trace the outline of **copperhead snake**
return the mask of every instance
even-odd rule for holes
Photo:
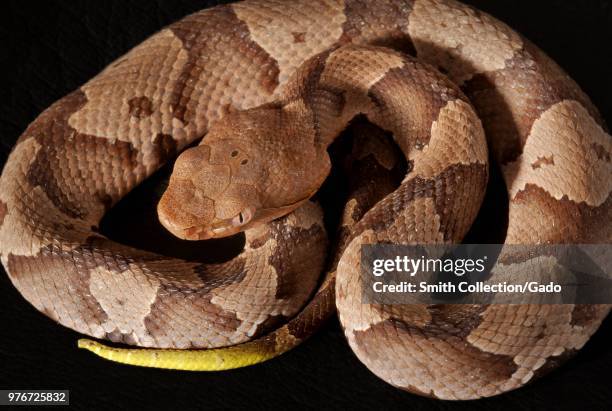
[[[381,1],[261,1],[220,6],[191,15],[151,37],[76,91],[55,103],[30,125],[18,141],[0,177],[0,256],[13,284],[33,306],[62,325],[97,338],[172,351],[104,349],[91,341],[85,345],[117,360],[144,365],[188,369],[223,369],[262,362],[294,347],[310,335],[336,308],[349,343],[359,359],[379,377],[404,390],[443,399],[469,399],[490,396],[520,387],[583,346],[609,312],[609,306],[371,306],[360,303],[359,245],[374,242],[460,242],[478,211],[487,181],[488,151],[501,166],[510,199],[506,243],[610,243],[611,141],[598,112],[577,85],[539,49],[499,21],[474,9],[449,0]],[[327,246],[319,206],[309,201],[329,172],[328,146],[355,116],[361,114],[391,134],[412,168],[399,187],[375,204],[360,205],[358,195],[347,204],[345,249],[319,286]],[[228,235],[245,230],[247,241],[243,254],[224,264],[206,265],[164,257],[118,244],[98,234],[96,227],[107,210],[176,154],[203,136],[202,144],[179,155],[169,187],[159,205],[160,221],[178,237],[196,239]],[[384,170],[395,167],[387,155],[374,156]]]

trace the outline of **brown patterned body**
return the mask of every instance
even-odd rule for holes
[[[40,311],[64,325],[91,336],[148,347],[207,348],[241,344],[265,333],[280,317],[293,318],[282,328],[250,344],[261,350],[286,351],[307,337],[332,312],[334,288],[339,316],[353,351],[373,372],[397,387],[439,398],[464,399],[495,395],[521,386],[566,355],[582,347],[608,313],[609,306],[378,306],[361,304],[359,269],[360,244],[373,242],[416,243],[459,243],[479,209],[487,177],[487,144],[502,167],[510,199],[507,244],[608,243],[612,241],[611,211],[612,141],[590,101],[567,75],[537,48],[494,18],[451,0],[319,1],[254,0],[211,9],[189,16],[148,39],[76,91],[54,104],[30,125],[19,140],[0,177],[0,258],[17,290]],[[249,122],[249,109],[260,107],[296,122],[281,122],[296,151],[295,163],[270,163],[269,170],[283,170],[264,189],[244,183],[242,193],[284,212],[266,214],[266,223],[247,229],[247,245],[242,255],[222,265],[204,265],[166,258],[117,244],[95,232],[104,212],[191,142],[206,135],[199,150],[208,150],[205,161],[230,155],[232,163],[214,163],[234,177],[255,164],[256,157],[245,159],[224,145],[221,131],[246,129],[231,120]],[[307,200],[329,172],[326,148],[349,121],[359,113],[391,133],[412,168],[399,187],[371,208],[349,202],[346,217],[355,215],[337,270],[337,285],[330,274],[311,299],[324,263],[326,240],[318,207]],[[207,187],[210,197],[190,188],[174,190],[160,210],[182,230],[214,215],[224,221],[243,212],[240,204],[210,211],[225,185]],[[451,81],[433,69],[388,47],[411,54],[446,73]],[[309,175],[289,172],[309,163],[317,165]],[[198,184],[190,174],[181,180],[181,187]],[[271,219],[296,209],[280,220]]]

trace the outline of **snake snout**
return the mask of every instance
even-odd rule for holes
[[[193,195],[192,185],[182,181],[171,181],[159,202],[157,208],[158,218],[160,222],[170,233],[179,238],[185,240],[204,240],[215,236],[209,226],[209,222],[214,221],[214,202],[204,197],[197,197]]]

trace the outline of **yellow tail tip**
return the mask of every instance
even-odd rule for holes
[[[79,339],[77,343],[78,347],[78,348],[87,350],[92,351],[95,349],[97,343],[94,341],[86,339]]]
[[[110,347],[98,342],[87,339],[78,339],[78,348],[87,350],[102,358],[115,362],[130,365],[155,368],[191,371],[220,371],[240,368],[264,362],[281,354],[280,352],[273,352],[263,349],[257,345],[247,343],[236,346],[224,348],[195,350],[127,348]]]

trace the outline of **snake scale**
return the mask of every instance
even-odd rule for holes
[[[96,338],[157,349],[119,349],[84,340],[80,345],[108,358],[131,364],[193,370],[227,369],[261,362],[291,349],[313,333],[336,309],[352,350],[367,367],[390,384],[412,392],[441,399],[472,399],[496,395],[522,386],[582,348],[611,309],[604,305],[518,305],[392,306],[361,304],[360,245],[372,243],[460,243],[478,212],[487,183],[489,152],[501,167],[509,198],[506,244],[611,243],[612,141],[597,110],[576,84],[536,46],[491,16],[451,0],[249,0],[197,12],[157,33],[112,64],[93,79],[43,112],[20,137],[0,177],[0,257],[13,284],[34,307],[60,324]],[[320,207],[310,199],[330,172],[328,147],[351,120],[360,115],[392,135],[411,170],[396,188],[373,194],[384,185],[374,178],[345,205],[343,241],[331,270],[319,284],[328,245]],[[98,223],[111,206],[180,152],[168,188],[158,206],[160,221],[174,234],[185,239],[207,239],[245,231],[246,243],[243,253],[223,264],[202,264],[162,256],[115,243],[98,232]],[[394,156],[379,147],[361,158],[368,169],[389,172],[396,166]],[[204,136],[200,145],[182,150]]]

